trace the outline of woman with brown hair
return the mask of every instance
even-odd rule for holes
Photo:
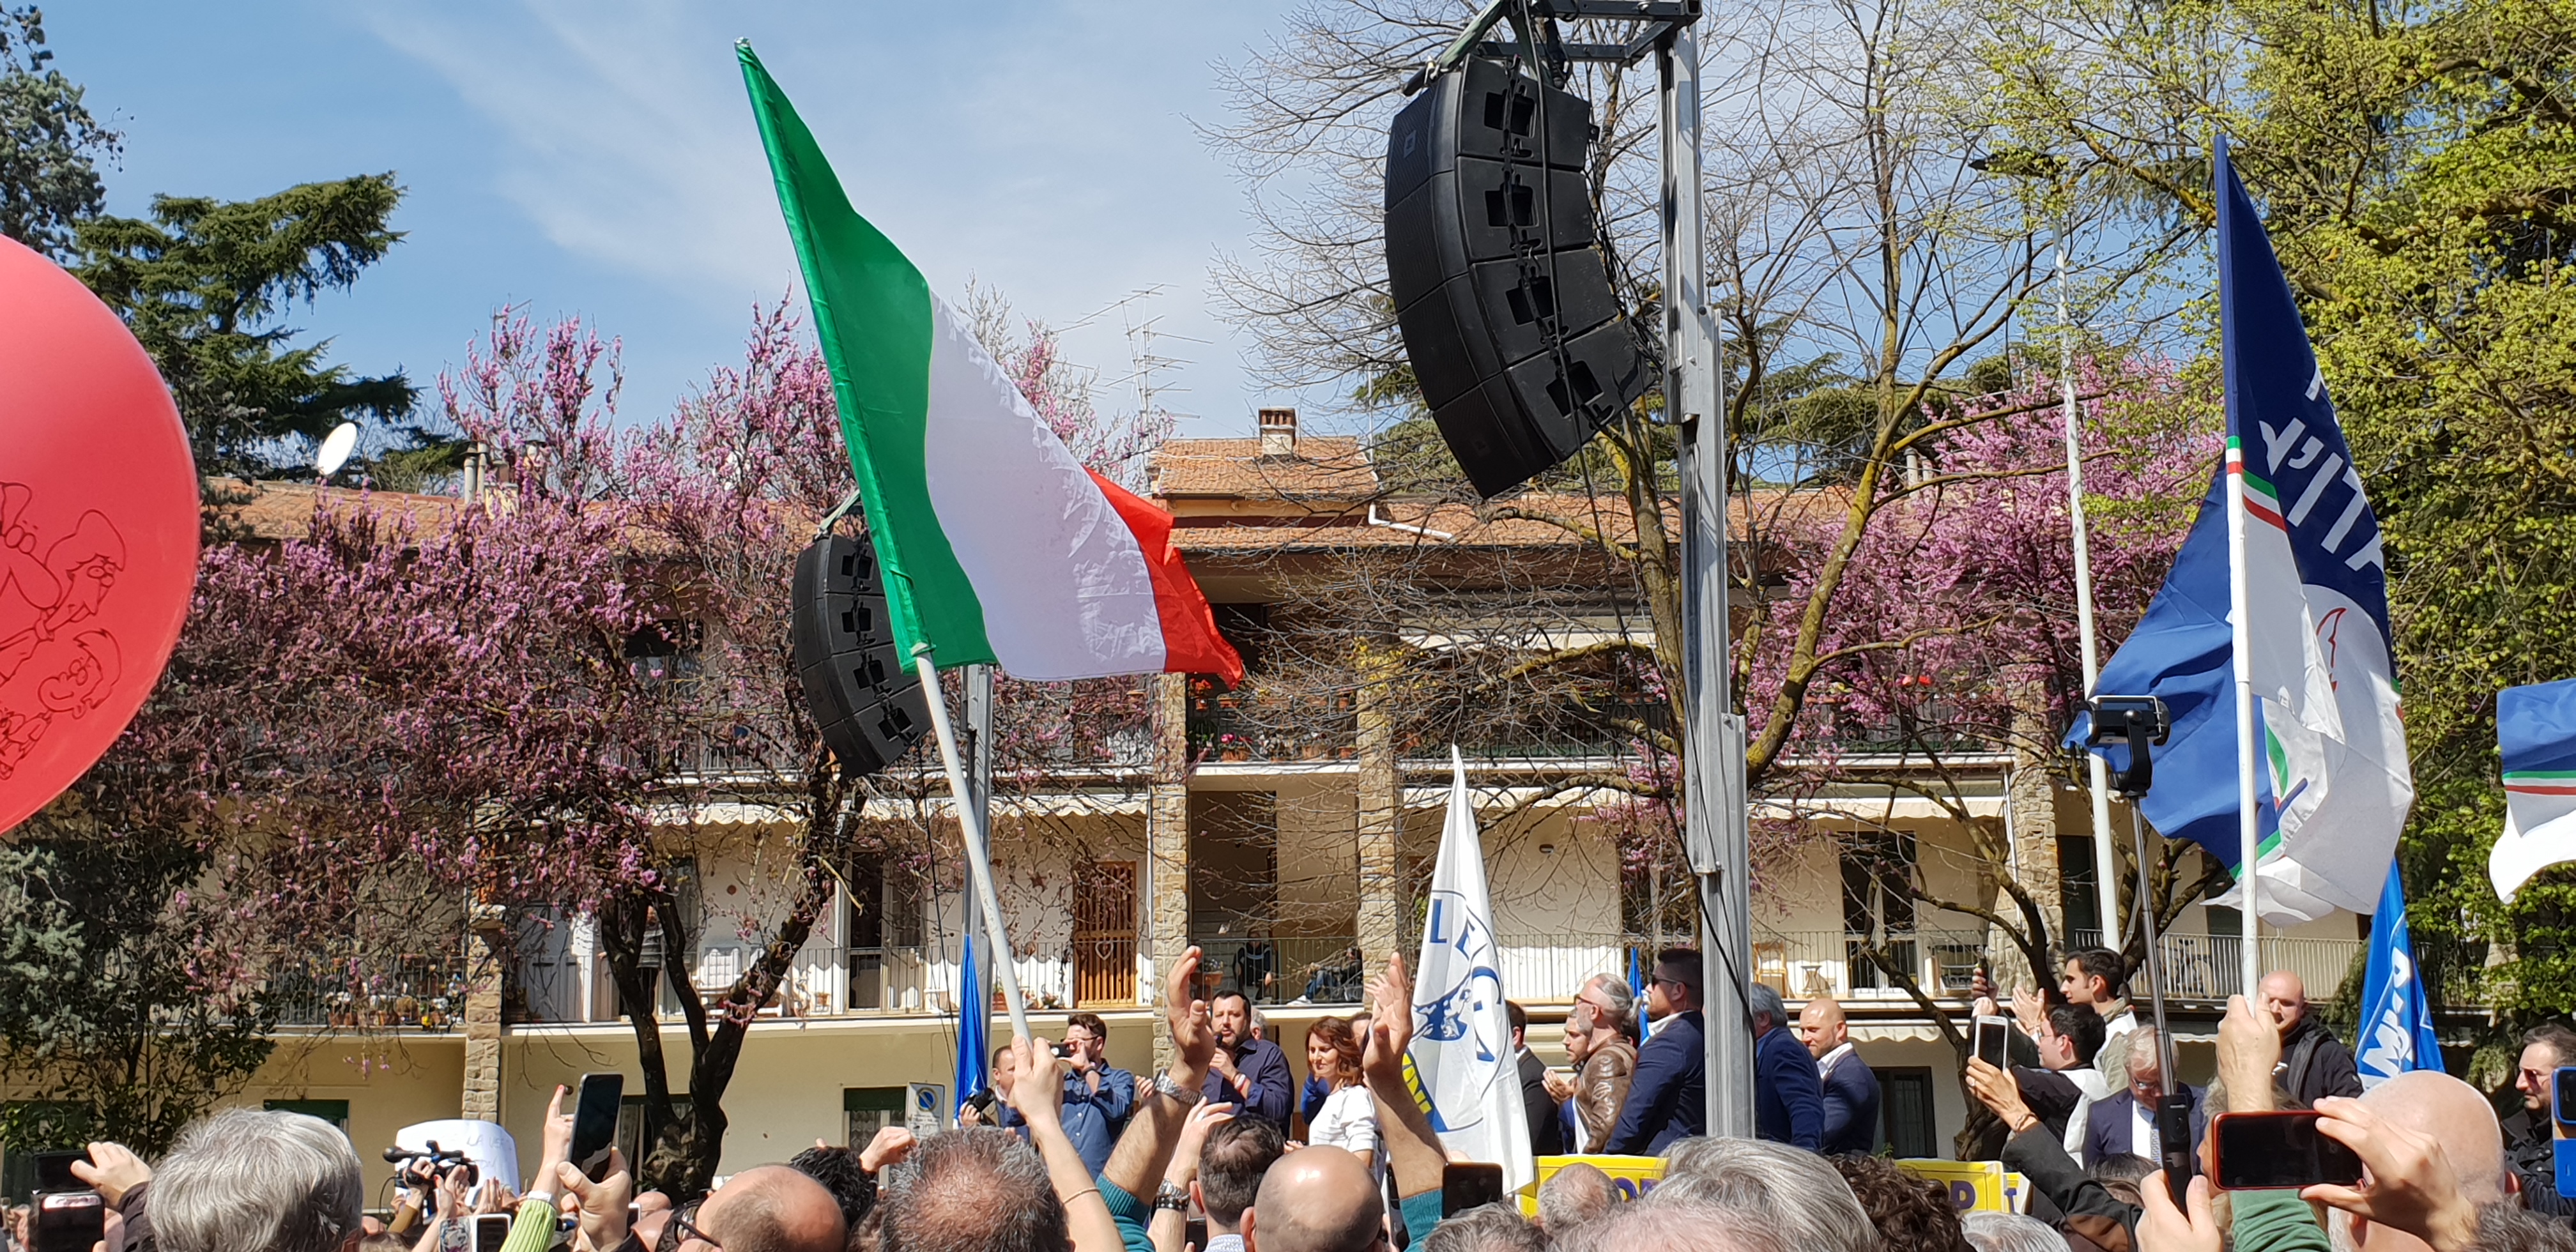
[[[1311,1075],[1331,1088],[1319,1112],[1310,1120],[1308,1144],[1342,1147],[1358,1157],[1374,1171],[1381,1154],[1375,1104],[1361,1072],[1362,1038],[1350,1019],[1328,1016],[1318,1020],[1309,1029],[1306,1041]]]

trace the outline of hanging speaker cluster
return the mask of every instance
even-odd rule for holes
[[[1510,63],[1471,59],[1437,76],[1395,118],[1389,140],[1385,205],[1389,280],[1404,344],[1422,394],[1444,439],[1481,494],[1491,498],[1568,459],[1648,388],[1647,369],[1606,275],[1586,175],[1594,132],[1587,101],[1517,72]]]
[[[898,652],[875,554],[869,543],[835,534],[817,540],[799,555],[793,577],[790,633],[793,656],[808,709],[846,776],[873,774],[895,763],[931,729],[929,710],[918,677]]]

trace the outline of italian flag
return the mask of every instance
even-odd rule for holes
[[[834,172],[792,106],[745,41],[737,52],[811,301],[818,340],[833,379],[841,423],[882,571],[896,640],[908,659],[927,653],[939,667],[994,662],[1021,679],[1058,680],[1168,671],[1242,677],[1241,659],[1216,630],[1209,605],[1170,540],[1172,516],[1080,464],[901,251],[853,210]]]

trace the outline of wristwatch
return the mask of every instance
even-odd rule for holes
[[[1199,1103],[1204,1097],[1204,1091],[1190,1088],[1173,1079],[1166,1073],[1157,1073],[1153,1081],[1154,1089],[1161,1095],[1186,1108]]]
[[[1167,1210],[1185,1214],[1189,1201],[1188,1189],[1165,1179],[1160,1185],[1153,1200],[1153,1208],[1157,1210]]]

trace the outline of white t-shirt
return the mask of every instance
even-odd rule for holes
[[[1336,1089],[1327,1098],[1310,1125],[1308,1141],[1311,1145],[1340,1147],[1355,1153],[1364,1151],[1372,1153],[1376,1169],[1383,1169],[1386,1163],[1377,1123],[1374,1097],[1365,1085],[1354,1084]]]

